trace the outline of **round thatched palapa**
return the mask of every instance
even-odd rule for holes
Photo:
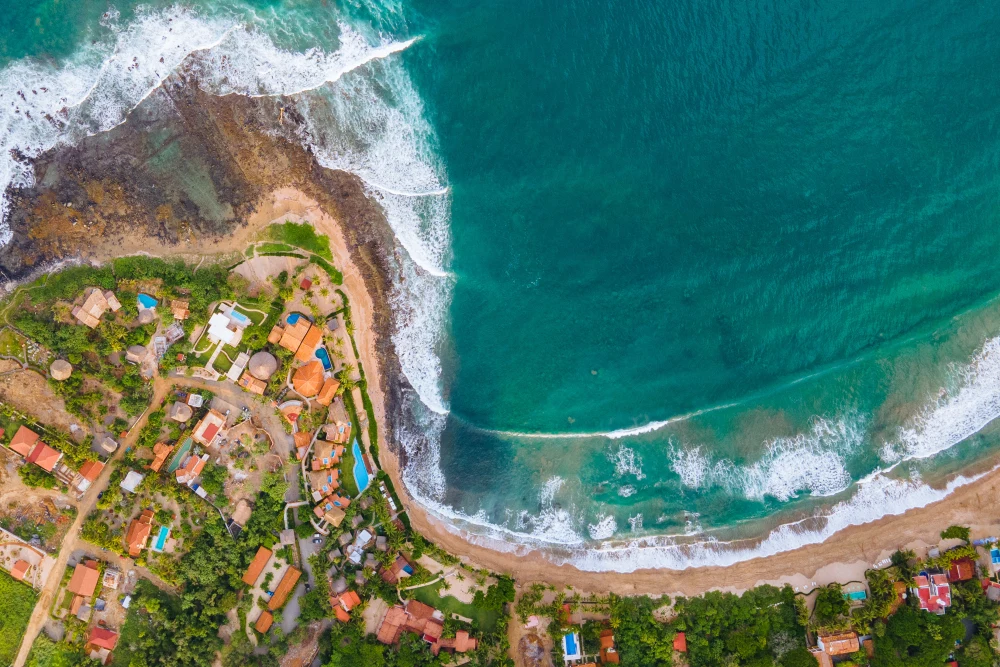
[[[63,381],[69,378],[73,369],[72,365],[67,360],[57,359],[50,366],[50,373],[52,378],[58,381]]]
[[[276,371],[278,367],[278,363],[275,357],[269,353],[264,351],[259,351],[250,358],[248,365],[248,369],[252,376],[263,381],[267,381]]]
[[[154,310],[150,309],[142,309],[138,315],[137,320],[140,325],[144,325],[152,323],[156,319],[156,314]]]

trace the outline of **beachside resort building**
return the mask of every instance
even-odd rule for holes
[[[192,439],[196,442],[207,447],[211,446],[218,437],[225,437],[226,431],[226,416],[211,408],[208,413],[197,423],[192,434]]]
[[[72,316],[91,329],[97,328],[103,316],[109,309],[113,312],[119,311],[122,306],[112,291],[103,291],[95,286],[84,290],[84,299],[82,304],[73,308],[71,312]]]
[[[951,606],[951,592],[947,574],[929,574],[922,571],[919,576],[915,577],[911,589],[912,593],[918,597],[920,609],[940,615],[944,614],[947,608]]]
[[[464,653],[475,650],[479,642],[463,630],[457,631],[455,638],[442,638],[444,627],[444,614],[428,605],[412,599],[401,605],[396,605],[387,610],[379,625],[376,636],[378,641],[387,645],[397,645],[404,632],[409,632],[415,634],[428,643],[433,654],[438,655],[441,650],[457,653]]]
[[[134,558],[140,555],[147,545],[152,531],[152,522],[154,515],[153,510],[144,510],[134,519],[130,523],[125,538],[125,542],[130,556]]]

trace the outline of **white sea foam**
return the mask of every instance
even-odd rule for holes
[[[624,445],[621,445],[609,452],[609,456],[615,466],[615,474],[620,477],[631,475],[640,481],[646,477],[642,470],[642,459],[633,449]]]
[[[791,438],[778,438],[765,444],[763,457],[747,465],[739,465],[728,459],[715,461],[703,454],[700,447],[675,449],[672,455],[672,470],[680,476],[683,485],[696,489],[718,485],[748,499],[759,500],[769,496],[785,502],[804,490],[815,496],[829,496],[845,490],[852,483],[844,458],[861,446],[864,436],[863,421],[854,415],[833,421],[816,419],[810,431]]]
[[[633,516],[630,516],[628,520],[630,527],[631,532],[642,532],[643,528],[643,515],[644,514],[640,513]]]
[[[617,530],[617,524],[613,515],[603,515],[598,518],[597,522],[588,525],[588,529],[591,539],[596,540],[605,540],[613,536]]]
[[[900,430],[899,441],[886,443],[881,452],[882,458],[888,462],[897,462],[901,460],[928,458],[946,450],[976,433],[1000,415],[1000,338],[994,338],[987,341],[969,365],[954,368],[952,385],[917,417],[911,426]]]
[[[617,492],[620,497],[627,498],[637,493],[637,489],[632,485],[626,485],[619,487]]]

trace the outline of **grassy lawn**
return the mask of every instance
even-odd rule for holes
[[[353,467],[355,463],[355,458],[352,452],[352,447],[349,443],[345,448],[345,453],[341,461],[340,468],[341,472],[339,477],[343,494],[352,499],[356,497],[359,492],[353,474]]]
[[[3,355],[23,359],[25,354],[24,347],[25,339],[10,329],[4,329],[0,334],[0,355]]]
[[[442,597],[437,592],[441,582],[434,584],[405,592],[415,599],[438,609],[447,615],[455,613],[467,618],[473,619],[482,631],[491,631],[496,625],[499,615],[496,611],[481,609],[473,605],[464,603],[449,595]]]
[[[260,309],[265,311],[265,313],[260,313],[251,311],[239,306],[236,307],[236,312],[242,314],[251,320],[254,325],[258,326],[267,318],[266,312],[269,308],[269,304]]]
[[[310,255],[310,261],[318,266],[325,271],[333,283],[339,285],[343,283],[343,274],[338,270],[329,262],[322,258],[316,255]]]
[[[325,260],[333,260],[328,237],[324,235],[317,235],[312,225],[289,222],[281,224],[273,225],[267,229],[270,237],[273,241],[297,247],[317,255]]]
[[[37,595],[31,587],[15,580],[5,572],[0,572],[0,665],[12,664],[19,648],[23,634],[26,628],[37,599]]]
[[[233,360],[238,356],[239,352],[234,348],[228,345],[224,345],[220,354],[216,358],[213,366],[215,370],[223,374],[229,371],[233,364]]]
[[[264,242],[266,243],[261,243],[256,246],[257,252],[262,254],[267,253],[292,252],[296,250],[296,247],[283,243]]]

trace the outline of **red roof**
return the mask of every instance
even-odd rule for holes
[[[77,595],[85,597],[89,597],[93,595],[97,585],[99,576],[99,572],[96,563],[89,561],[86,563],[80,563],[76,567],[67,588],[68,591]]]
[[[258,618],[254,626],[257,631],[263,634],[269,630],[273,623],[273,616],[270,611],[264,610]]]
[[[355,591],[348,591],[348,592],[340,596],[341,603],[346,610],[349,611],[361,603],[360,597],[358,595]]]
[[[215,436],[219,431],[219,426],[213,423],[207,426],[204,431],[202,435],[203,440],[210,443]]]
[[[300,288],[304,290],[309,290],[312,285],[312,281],[308,278],[304,277],[300,283]]]
[[[953,561],[948,573],[948,580],[952,582],[966,581],[972,579],[975,573],[975,565],[971,558],[963,558]]]
[[[17,560],[13,565],[10,573],[12,577],[18,580],[23,580],[31,566],[27,561],[21,560]]]
[[[261,546],[256,553],[254,558],[242,578],[242,581],[248,585],[253,586],[261,574],[272,554],[271,550]]]
[[[51,473],[63,454],[43,443],[39,441],[35,446],[28,458],[28,462],[33,463],[45,470]]]
[[[79,472],[83,478],[93,483],[98,477],[103,469],[104,465],[101,461],[87,461],[80,468]]]
[[[91,645],[109,650],[114,650],[119,637],[118,633],[112,631],[101,627],[96,626],[91,629],[88,642]]]
[[[675,651],[682,652],[686,652],[687,650],[686,636],[684,632],[678,632],[675,636],[673,643],[673,647]]]
[[[40,437],[37,433],[22,425],[17,431],[9,444],[9,448],[26,458],[29,456],[33,447]]]
[[[334,610],[337,620],[343,623],[348,623],[350,620],[350,616],[342,607],[337,605]]]

